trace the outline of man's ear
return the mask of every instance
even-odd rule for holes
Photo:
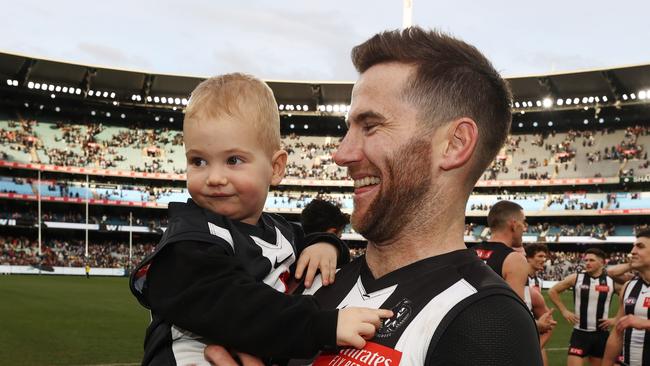
[[[444,170],[451,170],[465,165],[472,157],[478,142],[478,128],[474,120],[468,117],[464,117],[450,122],[447,127],[446,146],[443,152],[440,167]]]
[[[284,177],[285,173],[285,169],[288,157],[287,151],[283,150],[279,150],[274,153],[271,160],[273,171],[271,182],[271,186],[275,186],[279,185]]]

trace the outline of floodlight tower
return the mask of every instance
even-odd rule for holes
[[[403,0],[403,22],[402,29],[404,29],[411,26],[412,24],[412,16],[413,4],[413,0]]]

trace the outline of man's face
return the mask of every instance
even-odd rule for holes
[[[544,265],[547,259],[547,253],[543,251],[538,251],[540,252],[536,252],[532,258],[527,258],[528,261],[531,267],[536,271],[540,271],[544,269]]]
[[[349,129],[334,156],[335,163],[346,167],[355,184],[354,197],[354,211],[351,218],[353,228],[369,240],[378,243],[395,238],[407,223],[412,222],[415,215],[427,215],[426,210],[420,208],[427,203],[426,196],[432,193],[432,146],[430,134],[424,134],[417,124],[417,108],[403,99],[402,91],[414,67],[401,64],[390,63],[375,65],[361,75],[353,90],[351,109],[349,113]]]
[[[598,273],[604,266],[604,260],[594,254],[590,253],[589,253],[585,255],[584,260],[585,266],[585,270],[587,274],[592,275]]]
[[[642,270],[650,268],[650,238],[644,237],[639,237],[634,244],[631,253],[631,260],[630,262],[633,269],[638,270]]]

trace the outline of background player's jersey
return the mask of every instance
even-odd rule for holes
[[[525,286],[524,291],[524,301],[531,312],[533,308],[532,301],[531,290],[541,291],[542,287],[542,279],[537,276],[532,276],[528,275],[528,280]]]
[[[575,329],[579,329],[585,331],[598,331],[598,320],[608,318],[610,303],[612,295],[614,291],[614,283],[611,277],[608,276],[604,270],[600,277],[590,277],[586,272],[578,272],[574,286],[574,295],[575,313],[579,318],[579,323],[574,326]]]
[[[623,356],[625,364],[632,366],[640,366],[650,364],[650,331],[646,330],[641,330],[629,328],[624,331]],[[645,319],[650,318],[650,285],[644,282],[641,278],[637,276],[629,282],[625,290],[623,302],[626,315],[633,315]]]
[[[478,256],[482,260],[500,276],[503,278],[503,262],[508,255],[514,251],[513,249],[500,242],[482,242],[472,247],[476,252]]]

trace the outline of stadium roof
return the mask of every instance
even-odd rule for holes
[[[0,76],[7,80],[16,80],[20,86],[25,86],[29,81],[77,87],[83,90],[93,89],[113,91],[124,98],[136,94],[147,96],[187,97],[190,92],[202,79],[201,77],[157,74],[152,74],[145,72],[113,69],[54,61],[4,53],[0,53]],[[509,78],[515,100],[538,100],[544,98],[571,98],[589,96],[605,96],[613,100],[619,100],[622,95],[650,89],[650,65],[637,65],[617,68]],[[279,103],[294,104],[321,104],[348,103],[353,82],[287,81],[268,81]]]

